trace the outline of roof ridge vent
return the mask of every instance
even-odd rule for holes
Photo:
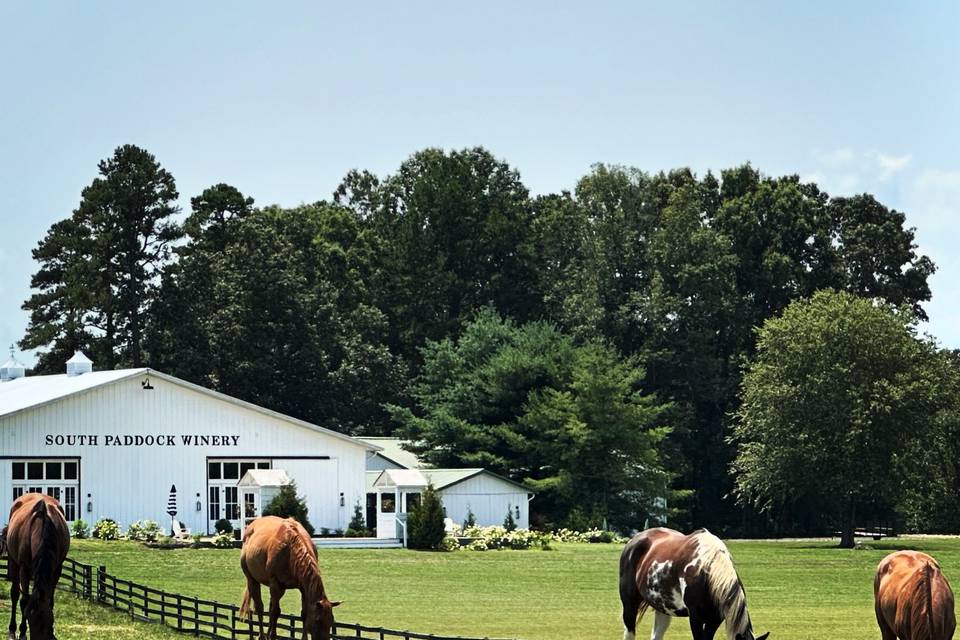
[[[93,363],[83,352],[78,350],[66,363],[66,372],[67,376],[77,376],[85,373],[89,373],[93,371]]]
[[[11,344],[10,351],[10,356],[7,362],[0,366],[0,382],[5,382],[21,378],[25,376],[25,366],[18,362],[14,355],[14,346]]]

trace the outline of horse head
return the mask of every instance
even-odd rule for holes
[[[312,640],[330,640],[331,636],[331,631],[335,622],[333,612],[333,608],[340,605],[340,601],[332,602],[324,596],[314,604],[314,606],[309,608],[307,612],[307,618],[305,621],[305,628],[308,629]]]

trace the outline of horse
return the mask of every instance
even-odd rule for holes
[[[28,493],[17,499],[11,507],[9,523],[4,537],[8,560],[8,577],[11,582],[11,619],[9,625],[9,638],[16,638],[16,606],[22,595],[21,608],[20,640],[25,640],[28,622],[31,640],[54,640],[54,591],[62,571],[62,566],[69,548],[70,537],[63,511],[56,499],[37,493]],[[32,580],[33,592],[29,593]]]
[[[875,612],[883,640],[951,640],[956,627],[953,592],[937,561],[924,553],[912,551],[899,551],[888,555],[879,564],[874,582]]]
[[[665,528],[656,528],[640,532],[629,541],[622,552],[620,562],[620,591],[624,628],[624,640],[636,640],[636,623],[651,606],[656,611],[651,640],[662,640],[673,617],[689,617],[693,640],[712,640],[721,623],[725,622],[729,640],[766,640],[768,633],[755,637],[746,603],[745,592],[728,550],[722,541],[704,528],[687,535]]]
[[[262,584],[270,588],[269,639],[275,640],[277,620],[280,614],[280,600],[287,589],[297,589],[301,592],[303,631],[303,640],[307,640],[308,631],[312,640],[329,640],[334,622],[333,609],[341,602],[331,602],[326,596],[320,573],[315,546],[303,526],[292,518],[284,519],[274,516],[264,516],[251,522],[245,529],[240,561],[247,583],[239,615],[246,620],[250,618],[250,600],[254,603],[258,617],[261,640],[265,637],[263,633],[263,605],[260,589]]]

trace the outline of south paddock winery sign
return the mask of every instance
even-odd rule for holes
[[[166,434],[144,435],[121,435],[117,434],[95,435],[55,435],[47,434],[44,439],[45,446],[96,446],[119,447],[230,447],[238,446],[240,435],[200,435],[190,434],[170,435]]]

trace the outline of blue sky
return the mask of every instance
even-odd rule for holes
[[[30,251],[51,223],[69,215],[102,159],[121,143],[134,143],[149,149],[176,178],[184,205],[210,183],[229,182],[260,202],[290,205],[327,198],[348,169],[361,167],[386,174],[417,148],[484,145],[517,168],[532,191],[540,193],[569,188],[596,162],[628,164],[652,171],[687,165],[702,173],[749,161],[767,174],[796,173],[815,180],[834,195],[867,191],[906,213],[922,247],[938,264],[928,330],[946,346],[960,347],[956,212],[960,196],[960,4],[871,2],[718,3],[662,2],[561,3],[557,2],[205,3],[53,2],[0,4],[0,346],[20,339],[27,320],[19,305],[29,295]]]

